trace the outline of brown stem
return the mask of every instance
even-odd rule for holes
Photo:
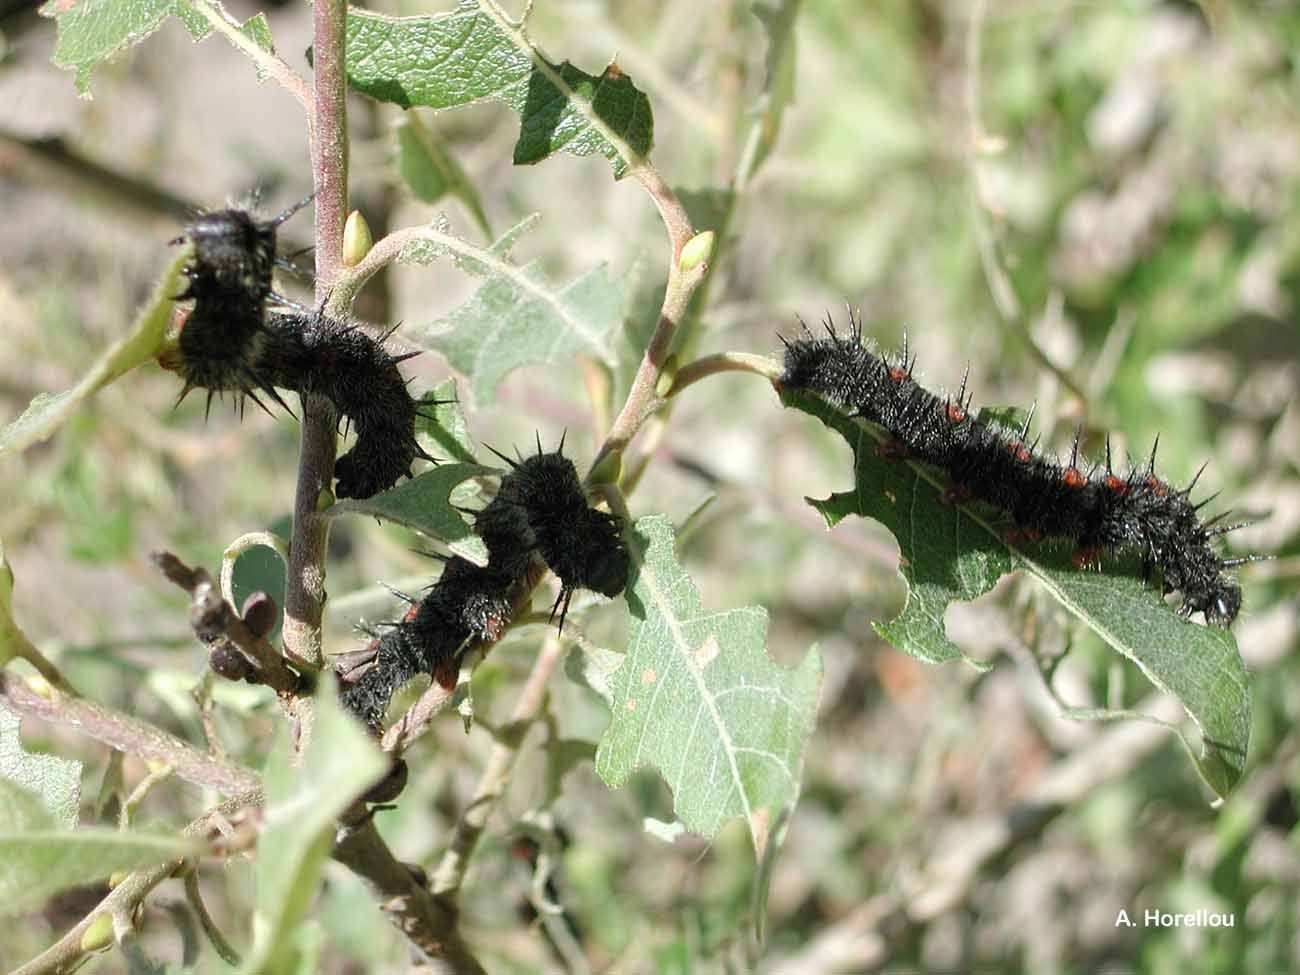
[[[626,399],[592,465],[593,471],[610,452],[623,450],[648,418],[664,404],[656,392],[657,380],[668,354],[678,323],[682,321],[692,296],[706,276],[708,265],[702,262],[686,272],[681,269],[679,260],[682,249],[695,234],[686,211],[670,188],[648,161],[632,169],[632,174],[643,186],[656,204],[667,230],[671,247],[668,280],[656,330],[647,347]]]
[[[172,860],[149,868],[133,872],[103,899],[100,904],[53,945],[30,962],[14,971],[11,975],[68,975],[84,963],[88,953],[81,945],[81,938],[94,921],[105,914],[124,921],[124,927],[129,928],[138,907],[156,886],[173,874],[181,861]],[[199,837],[211,835],[218,824],[244,807],[260,803],[262,799],[261,790],[252,790],[232,798],[193,822],[184,831],[186,836]]]
[[[319,397],[303,396],[299,466],[289,564],[283,634],[286,655],[297,664],[312,670],[323,666],[321,623],[325,592],[325,559],[329,522],[319,515],[321,494],[331,486],[336,447],[334,410],[329,402]],[[348,205],[348,159],[345,62],[346,4],[340,0],[319,0],[313,6],[314,123],[311,149],[315,195],[316,304],[324,307],[341,266],[342,240]]]
[[[384,751],[397,755],[401,754],[428,729],[433,719],[450,704],[456,687],[447,688],[435,681],[430,686],[411,706],[405,713],[388,728],[382,739],[381,746]]]
[[[701,357],[679,368],[666,398],[671,398],[690,385],[710,375],[725,372],[750,372],[775,382],[782,372],[780,364],[766,356],[735,352],[724,352]]]
[[[0,672],[0,700],[15,713],[74,728],[95,739],[133,756],[171,766],[175,774],[186,781],[233,795],[259,788],[259,778],[252,771],[199,750],[179,738],[148,723],[80,697],[69,695],[47,685],[39,692],[12,672]]]
[[[313,6],[314,42],[313,46],[315,129],[312,150],[316,221],[316,297],[318,302],[324,302],[342,265],[342,242],[348,207],[348,159],[345,50],[346,34],[346,4],[340,0],[326,0]]]
[[[379,835],[369,814],[362,813],[359,822],[342,828],[333,852],[334,857],[367,882],[391,921],[427,958],[433,970],[460,975],[481,975],[483,969],[461,938],[457,928],[458,912],[436,898],[410,868],[397,859]]]

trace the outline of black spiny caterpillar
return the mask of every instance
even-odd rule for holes
[[[376,634],[367,646],[335,657],[342,703],[370,727],[379,728],[394,693],[418,674],[429,674],[446,689],[455,686],[461,654],[475,643],[496,641],[504,632],[510,620],[512,587],[516,580],[490,566],[480,567],[456,556],[446,562],[443,574],[420,601],[413,601],[403,620],[388,625],[382,634]]]
[[[276,259],[276,233],[278,226],[309,201],[309,197],[268,221],[260,221],[244,210],[233,208],[208,212],[193,220],[173,243],[191,242],[195,257],[182,271],[189,283],[176,300],[194,299],[194,306],[179,337],[180,371],[185,383],[181,400],[194,388],[207,388],[209,405],[213,394],[232,390],[238,397],[253,396],[260,387],[249,368],[261,355],[261,338],[267,301],[272,292],[272,274]]]
[[[562,455],[563,442],[553,453],[543,453],[539,441],[537,455],[516,461],[504,458],[511,467],[493,501],[476,515],[474,529],[488,547],[488,566],[479,567],[458,556],[449,559],[441,577],[404,616],[363,647],[336,657],[343,703],[369,725],[378,728],[394,692],[418,674],[427,673],[445,687],[454,686],[462,653],[476,643],[495,643],[509,623],[512,597],[537,555],[560,579],[561,589],[551,615],[559,611],[561,628],[574,590],[589,589],[611,597],[624,591],[628,573],[628,553],[621,537],[619,518],[589,506],[572,462]]]
[[[304,201],[268,221],[260,221],[244,210],[234,208],[207,213],[193,221],[180,239],[192,242],[195,259],[183,270],[190,283],[180,299],[194,299],[194,306],[179,335],[179,370],[185,382],[180,399],[196,388],[207,388],[209,407],[213,396],[230,390],[240,400],[248,396],[260,405],[259,391],[284,406],[278,389],[330,399],[340,417],[357,426],[357,443],[336,462],[337,497],[365,498],[393,486],[400,477],[407,476],[416,457],[432,460],[419,446],[414,435],[418,404],[410,395],[396,364],[411,356],[390,356],[379,342],[354,325],[310,311],[267,312],[268,300],[292,305],[272,292],[272,270],[276,263],[276,227],[308,201]]]
[[[1158,569],[1164,593],[1181,592],[1181,614],[1203,612],[1207,623],[1228,627],[1237,616],[1242,603],[1240,587],[1224,570],[1252,559],[1220,557],[1211,541],[1241,525],[1217,525],[1223,516],[1203,522],[1189,496],[1196,482],[1177,490],[1154,473],[1155,447],[1148,462],[1121,475],[1113,472],[1108,441],[1105,464],[1085,472],[1079,468],[1078,437],[1066,464],[1037,452],[1027,441],[1029,420],[1020,431],[1005,430],[972,414],[964,383],[955,397],[938,397],[915,383],[906,347],[895,362],[874,355],[863,344],[860,322],[851,317],[850,334],[842,338],[828,321],[826,338],[814,337],[805,325],[802,339],[787,341],[780,387],[814,392],[841,411],[884,427],[891,439],[880,452],[895,459],[911,458],[944,470],[952,481],[944,499],[954,504],[976,499],[1006,511],[1015,523],[1015,538],[1067,538],[1076,544],[1075,564],[1080,567],[1095,563],[1100,553],[1135,552],[1140,556],[1146,580]]]
[[[589,506],[574,464],[563,455],[563,438],[555,452],[543,452],[539,439],[535,455],[515,461],[495,451],[512,469],[502,480],[497,496],[476,518],[476,531],[485,541],[493,564],[505,558],[519,558],[528,550],[535,551],[562,584],[552,614],[559,610],[561,629],[573,592],[584,588],[612,598],[625,590],[628,572],[628,555],[616,516]],[[521,549],[514,540],[522,534],[527,538],[526,547]]]
[[[338,459],[335,466],[336,495],[341,498],[365,498],[393,486],[401,476],[409,476],[412,463],[417,457],[433,460],[419,445],[415,436],[415,421],[419,408],[397,367],[406,357],[387,354],[381,343],[360,328],[314,312],[270,315],[265,328],[264,353],[253,369],[262,388],[283,388],[305,395],[318,395],[330,400],[340,416],[356,426],[357,439],[353,448]]]

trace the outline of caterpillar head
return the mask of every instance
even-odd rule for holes
[[[252,303],[263,301],[270,292],[276,245],[276,222],[259,222],[247,212],[235,208],[204,213],[188,225],[181,239],[190,241],[194,248],[194,259],[184,272],[191,282],[186,297],[238,296]]]

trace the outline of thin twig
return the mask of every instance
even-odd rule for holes
[[[122,804],[119,813],[119,828],[124,829],[129,827],[135,812],[155,785],[171,776],[173,770],[170,765],[162,765],[154,768],[139,782]]]
[[[322,496],[332,484],[336,445],[334,408],[324,397],[303,395],[299,463],[286,590],[283,638],[286,654],[294,663],[315,671],[323,665],[321,623],[325,592],[325,561],[329,521],[320,515]],[[346,4],[340,0],[321,0],[313,6],[314,124],[311,150],[315,195],[316,302],[324,308],[342,263],[342,237],[348,208],[345,51]],[[301,700],[302,715],[309,722],[306,699]],[[304,746],[309,727],[298,736]]]
[[[200,722],[209,752],[220,760],[227,760],[227,754],[221,742],[214,720],[212,687],[215,676],[210,669],[203,672],[197,684],[192,688],[190,693],[198,709]]]
[[[469,676],[462,671],[462,675],[456,686],[448,688],[435,681],[430,686],[411,706],[407,711],[386,730],[381,742],[381,748],[385,751],[399,756],[427,731],[433,719],[450,704],[456,689]]]
[[[14,971],[11,975],[69,975],[84,963],[89,953],[82,947],[81,940],[87,929],[102,915],[113,917],[118,930],[129,931],[134,925],[134,918],[139,907],[154,888],[174,873],[181,861],[171,860],[159,865],[133,872],[76,925],[53,945],[30,962]],[[254,789],[235,796],[191,823],[183,832],[189,837],[204,837],[212,835],[218,825],[245,807],[258,804],[263,800],[260,790]]]
[[[184,887],[186,899],[198,920],[201,927],[217,954],[229,965],[238,968],[242,963],[240,955],[220,930],[208,911],[202,897],[197,866],[193,866],[184,875]]]
[[[58,668],[35,647],[20,629],[14,626],[7,635],[10,639],[10,650],[13,657],[25,660],[36,670],[47,683],[59,689],[66,694],[75,694],[75,691]]]
[[[695,235],[689,217],[671,189],[648,161],[635,167],[631,172],[651,196],[664,222],[671,246],[667,285],[656,329],[646,349],[626,399],[593,462],[592,469],[596,469],[609,453],[625,449],[647,419],[663,405],[663,399],[656,394],[656,384],[672,343],[678,323],[682,321],[692,296],[707,274],[708,263],[700,263],[686,272],[681,269],[679,261],[682,248]]]
[[[168,579],[190,594],[192,598],[190,618],[196,637],[212,650],[223,640],[233,645],[256,670],[256,682],[267,684],[284,699],[297,697],[306,685],[288,665],[284,658],[262,637],[255,634],[231,605],[220,594],[210,575],[203,569],[192,569],[170,552],[156,551],[150,555],[152,560]],[[286,707],[290,706],[289,700],[282,700]]]
[[[197,11],[234,46],[251,59],[262,73],[278,82],[298,100],[308,115],[309,128],[311,124],[312,108],[311,92],[306,80],[275,54],[256,43],[220,5],[204,0],[190,0],[192,8]]]
[[[493,748],[471,799],[458,820],[452,838],[433,875],[432,884],[434,893],[440,898],[453,903],[457,900],[472,853],[497,802],[505,792],[523,736],[540,711],[545,698],[546,685],[563,657],[564,644],[553,634],[544,642],[512,712],[508,732]]]
[[[725,372],[746,372],[756,374],[774,382],[780,377],[782,370],[780,364],[766,356],[737,352],[725,352],[701,357],[679,368],[666,397],[671,398],[690,385],[710,375]]]
[[[12,672],[0,672],[0,700],[17,714],[39,718],[50,723],[72,727],[93,738],[121,751],[145,760],[171,766],[177,776],[191,783],[212,788],[231,795],[251,791],[259,786],[258,776],[250,770],[202,751],[171,734],[148,723],[83,698],[66,694],[47,684],[38,691]]]

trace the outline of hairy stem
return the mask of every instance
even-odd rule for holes
[[[365,813],[356,825],[342,827],[333,852],[334,857],[367,882],[389,919],[432,964],[428,970],[458,975],[481,975],[483,969],[463,941],[457,929],[457,912],[433,896],[413,871],[395,857],[378,833],[370,816]]]
[[[656,392],[657,379],[668,355],[678,325],[682,320],[692,296],[707,274],[708,263],[700,263],[688,271],[682,271],[679,261],[682,249],[695,235],[689,217],[671,189],[648,161],[637,166],[630,172],[648,192],[659,211],[669,237],[670,255],[667,284],[656,329],[645,351],[627,397],[592,464],[593,471],[610,452],[624,450],[645,422],[663,404]]]
[[[781,366],[770,357],[740,352],[724,352],[701,357],[683,366],[679,369],[667,394],[667,398],[673,397],[687,387],[708,376],[725,372],[749,372],[774,381],[781,375]]]
[[[329,522],[320,515],[322,493],[331,487],[336,445],[336,417],[331,403],[318,396],[302,397],[302,426],[283,632],[286,655],[297,664],[313,670],[323,666],[321,622],[325,593],[325,560]],[[314,6],[314,123],[311,149],[315,198],[316,301],[324,306],[341,266],[343,230],[348,208],[345,49],[346,4],[340,0],[320,0]]]
[[[200,750],[171,734],[148,723],[85,699],[65,694],[50,686],[36,690],[13,672],[0,672],[0,701],[17,714],[71,727],[126,754],[170,766],[175,775],[194,784],[212,788],[228,794],[244,793],[257,788],[260,783],[254,772]]]
[[[346,4],[340,0],[326,0],[313,5],[315,128],[312,151],[316,219],[315,223],[316,299],[321,304],[327,299],[342,264],[343,233],[348,210],[348,159],[345,50],[346,30]]]

